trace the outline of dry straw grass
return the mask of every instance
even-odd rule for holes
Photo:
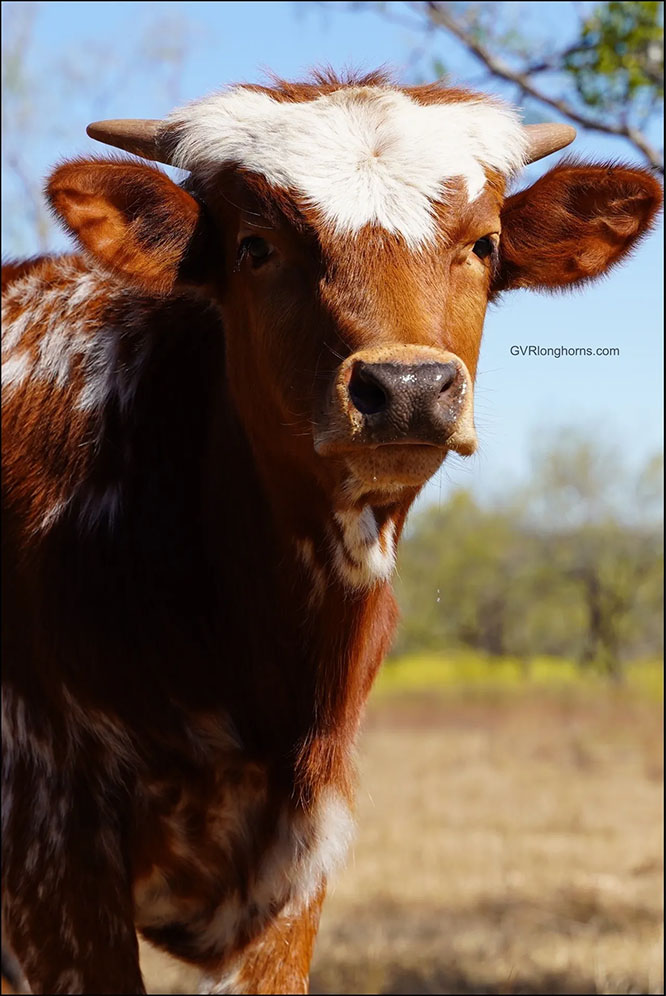
[[[593,697],[534,693],[511,698],[465,697],[451,693],[409,698],[379,697],[370,709],[360,747],[361,775],[357,840],[351,860],[327,899],[313,967],[313,993],[663,993],[662,930],[662,766],[661,711],[658,704],[600,688]],[[151,992],[194,992],[197,976],[144,948],[144,967]]]

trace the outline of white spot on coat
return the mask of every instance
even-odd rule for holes
[[[240,988],[241,983],[240,966],[237,965],[232,968],[227,970],[216,978],[209,976],[204,976],[201,980],[198,991],[201,994],[237,994],[244,991]]]
[[[379,582],[388,580],[394,568],[395,560],[395,525],[392,519],[387,520],[380,534],[376,519],[372,508],[367,504],[360,509],[354,508],[335,513],[335,518],[340,528],[341,537],[332,529],[332,549],[334,566],[341,581],[347,586],[353,588],[367,588]]]
[[[32,364],[32,360],[28,352],[20,352],[10,356],[7,360],[2,362],[1,380],[2,386],[3,396],[7,396],[21,386],[31,372]]]

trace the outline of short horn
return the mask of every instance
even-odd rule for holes
[[[569,125],[549,123],[524,126],[528,139],[528,144],[526,164],[534,162],[571,144],[576,136],[576,129]]]
[[[95,140],[115,147],[143,158],[170,165],[170,153],[165,138],[164,121],[157,119],[116,119],[91,123],[86,130],[88,135]]]

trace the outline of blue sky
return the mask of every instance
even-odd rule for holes
[[[662,372],[663,362],[662,227],[645,241],[630,262],[597,285],[566,295],[541,295],[516,291],[488,313],[477,382],[477,420],[481,445],[476,457],[453,460],[428,488],[427,499],[446,494],[451,487],[465,485],[481,496],[501,491],[512,482],[529,478],[532,447],[555,431],[580,426],[631,465],[638,466],[662,447]],[[190,100],[230,82],[258,80],[266,68],[286,77],[301,77],[311,65],[370,68],[388,64],[404,79],[427,73],[430,54],[439,56],[457,81],[514,97],[497,85],[481,84],[479,65],[442,37],[417,64],[409,56],[423,39],[403,22],[403,4],[387,4],[392,21],[382,19],[367,5],[353,13],[345,3],[53,3],[39,5],[30,65],[49,69],[54,94],[59,93],[57,73],[81,71],[81,82],[71,84],[67,107],[53,106],[45,114],[44,134],[35,135],[30,165],[45,176],[53,163],[69,155],[103,151],[85,136],[85,126],[96,117],[159,117],[172,108],[168,94],[146,84],[130,54],[138,39],[148,36],[157,18],[162,21],[161,45],[179,42],[186,21],[191,32],[188,54],[178,83],[179,99]],[[498,4],[507,23],[536,24],[545,35],[565,39],[573,21],[573,5],[568,3]],[[620,357],[513,357],[511,345],[617,347]],[[581,157],[639,159],[622,141],[589,133],[578,138],[574,149]],[[101,94],[108,51],[124,66],[112,91]],[[551,164],[556,157],[528,169],[521,185]],[[62,239],[53,238],[54,249],[63,247]],[[67,122],[59,129],[51,127],[55,120]],[[2,252],[13,251],[5,240]]]

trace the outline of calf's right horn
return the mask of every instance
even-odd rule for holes
[[[88,135],[95,140],[115,147],[148,160],[156,161],[170,165],[170,155],[165,138],[166,134],[165,123],[159,119],[114,119],[91,123],[86,130]]]

